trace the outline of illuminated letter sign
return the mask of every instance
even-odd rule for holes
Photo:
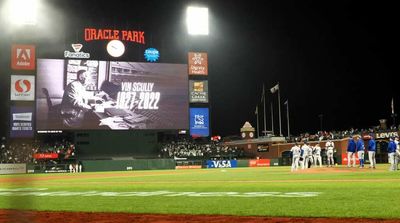
[[[133,42],[141,44],[145,44],[145,32],[143,31],[131,30],[123,30],[105,29],[85,28],[84,33],[84,38],[86,42],[97,40],[112,40],[116,39],[117,40]]]
[[[71,45],[74,50],[74,52],[67,51],[64,51],[64,57],[66,58],[83,59],[88,59],[90,58],[90,54],[89,53],[81,52],[79,51],[82,49],[83,45],[81,44],[71,44]]]
[[[188,57],[188,61],[189,75],[208,75],[208,60],[207,53],[195,52],[189,52]]]
[[[158,50],[154,48],[149,48],[145,50],[144,56],[146,60],[146,61],[151,62],[155,62],[159,59],[160,55]]]
[[[190,103],[208,103],[208,81],[206,80],[191,80],[189,81],[190,99]]]
[[[33,137],[33,108],[31,107],[17,107],[13,106],[11,107],[10,118],[10,137],[14,138],[15,137]]]
[[[11,65],[12,69],[19,70],[34,70],[35,68],[35,46],[33,45],[12,45],[11,54]]]
[[[207,108],[190,108],[190,132],[191,136],[196,137],[205,137],[209,136],[209,109]]]
[[[10,99],[14,101],[33,101],[34,99],[35,81],[35,77],[31,75],[11,75],[11,86]]]

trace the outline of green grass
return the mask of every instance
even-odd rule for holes
[[[313,173],[299,171],[291,174],[288,167],[253,168],[213,169],[189,170],[167,170],[149,171],[55,174],[15,175],[0,176],[0,208],[7,209],[52,210],[102,212],[157,213],[180,214],[216,214],[250,216],[334,217],[396,218],[400,218],[400,171],[394,172],[387,171],[387,165],[380,165],[377,170],[361,170],[356,169],[352,172],[347,172],[345,167],[335,167],[343,171],[334,172],[320,171]],[[7,189],[15,188],[48,188],[44,192],[55,192],[59,191],[80,192],[94,191],[101,192],[144,192],[159,191],[182,192],[237,192],[241,193],[256,192],[319,192],[319,196],[311,197],[245,197],[223,196],[202,196],[198,197],[188,196],[65,196],[39,196],[37,191],[30,195],[14,192],[7,194]]]

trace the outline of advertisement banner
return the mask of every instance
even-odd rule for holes
[[[34,99],[35,85],[35,77],[31,75],[11,75],[10,99],[13,101],[33,101]]]
[[[207,108],[190,108],[190,135],[194,137],[205,137],[209,136],[209,109]]]
[[[375,133],[375,139],[378,140],[383,139],[387,139],[392,138],[399,137],[398,131],[388,131],[384,132],[379,132]]]
[[[21,137],[33,137],[34,135],[33,117],[34,111],[32,107],[19,107],[13,106],[11,107],[10,118],[10,137],[14,138]]]
[[[33,158],[37,160],[44,159],[57,159],[59,156],[59,154],[55,153],[35,153],[34,155],[33,153]]]
[[[237,160],[207,160],[207,168],[236,168],[237,166]]]
[[[176,169],[200,169],[203,167],[200,165],[189,165],[187,166],[176,166],[175,170]]]
[[[208,57],[207,53],[201,52],[189,52],[188,55],[188,66],[189,72],[188,70],[189,75],[208,75]]]
[[[189,87],[190,93],[189,102],[192,103],[208,103],[208,81],[206,80],[190,80],[189,83]]]
[[[188,129],[189,106],[187,64],[144,63],[111,61],[38,59],[38,68],[36,80],[37,84],[36,93],[36,105],[37,111],[36,115],[37,130],[55,130],[78,129],[95,130],[99,129],[122,130],[163,129]]]
[[[258,159],[256,160],[250,160],[249,163],[249,167],[269,167],[270,165],[270,159]]]
[[[343,153],[342,156],[342,162],[341,164],[343,165],[347,165],[348,163],[347,153]],[[356,152],[354,156],[355,157],[356,163],[356,165],[359,165],[359,160]],[[351,163],[352,165],[352,160]],[[366,157],[365,155],[364,157]]]
[[[22,173],[26,173],[26,164],[0,164],[0,175],[3,174],[13,174]]]
[[[34,70],[35,68],[35,46],[33,45],[17,45],[13,44],[11,50],[11,68],[15,70]]]

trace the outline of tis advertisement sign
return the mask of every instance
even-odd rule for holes
[[[207,160],[207,168],[233,168],[237,167],[237,160]]]
[[[11,65],[12,69],[19,70],[34,70],[35,68],[35,46],[33,45],[12,45],[11,54]]]
[[[10,96],[11,100],[16,101],[33,101],[34,99],[35,85],[35,77],[31,75],[11,75],[11,88]]]
[[[11,109],[10,116],[11,114],[10,121],[11,126],[10,131],[10,137],[14,138],[19,137],[33,137],[34,133],[33,124],[33,108],[29,107],[18,107],[12,106]]]
[[[191,85],[189,87],[190,91],[190,103],[208,103],[208,81],[206,80],[190,80],[189,84]]]
[[[191,136],[196,137],[205,137],[209,136],[209,109],[207,108],[190,108],[190,132]]]
[[[189,52],[188,55],[188,66],[189,72],[188,70],[189,75],[208,75],[208,58],[207,53],[201,52]]]

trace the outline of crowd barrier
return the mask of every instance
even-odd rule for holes
[[[248,167],[264,167],[277,166],[281,165],[280,159],[269,159],[237,160],[188,160],[182,161],[171,159],[140,159],[118,160],[81,160],[80,162],[82,166],[82,172],[116,171],[150,170],[175,169],[189,169],[212,168],[225,168]],[[32,173],[63,173],[70,172],[69,168],[69,164],[60,164],[48,165],[28,163],[29,164],[0,164],[0,174]]]

